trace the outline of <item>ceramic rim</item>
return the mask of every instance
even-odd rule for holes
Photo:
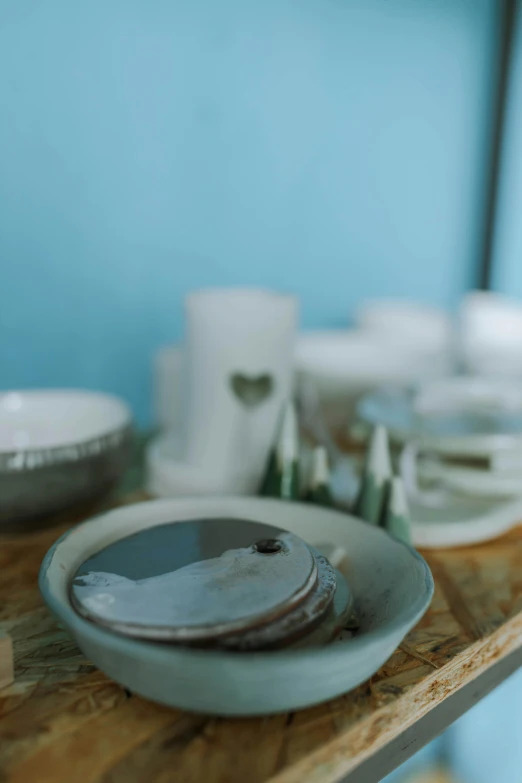
[[[130,410],[123,400],[112,395],[102,393],[79,390],[33,390],[35,391],[11,392],[0,395],[0,399],[9,396],[20,396],[29,400],[41,397],[49,399],[59,396],[88,400],[102,404],[110,404],[117,413],[113,424],[105,426],[105,431],[92,437],[84,437],[74,441],[48,446],[27,446],[13,447],[0,451],[0,473],[21,472],[56,466],[92,458],[111,450],[117,449],[130,439],[132,432],[132,416]]]

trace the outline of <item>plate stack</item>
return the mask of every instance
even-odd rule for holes
[[[378,390],[363,398],[358,407],[358,415],[366,424],[387,426],[392,441],[401,448],[400,469],[408,489],[412,514],[414,542],[421,546],[451,546],[468,544],[498,536],[522,519],[522,384],[513,379],[469,377],[455,377],[448,379],[419,385],[407,391]]]

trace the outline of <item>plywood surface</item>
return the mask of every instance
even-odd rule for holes
[[[15,683],[0,691],[0,782],[5,783],[72,783],[171,783],[326,783],[340,779],[451,694],[522,644],[522,527],[493,543],[460,550],[425,554],[435,575],[436,590],[431,609],[392,657],[372,679],[353,692],[321,706],[287,715],[251,720],[211,719],[156,706],[130,694],[99,672],[85,659],[66,632],[59,628],[42,603],[36,584],[38,569],[44,553],[64,528],[53,529],[23,537],[0,537],[0,628],[9,633],[14,643]]]
[[[0,690],[14,681],[14,668],[12,642],[10,636],[0,631]]]

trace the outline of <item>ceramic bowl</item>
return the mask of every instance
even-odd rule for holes
[[[66,510],[73,506],[99,498],[113,487],[126,467],[131,445],[131,415],[125,403],[109,395],[86,391],[64,390],[16,391],[0,394],[0,528],[4,530],[19,529]]]
[[[296,360],[297,386],[312,382],[324,407],[332,419],[349,418],[354,412],[357,401],[362,395],[379,386],[405,387],[421,378],[439,376],[447,367],[440,367],[432,361],[428,361],[415,349],[410,346],[385,342],[379,336],[360,330],[333,330],[303,333],[298,340],[296,350]]]
[[[463,298],[459,311],[461,352],[464,365],[471,373],[522,377],[522,302],[494,292],[472,291]]]
[[[328,700],[358,686],[379,669],[425,612],[433,594],[433,581],[427,564],[413,549],[390,537],[383,530],[341,513],[312,506],[258,498],[200,498],[194,499],[160,500],[119,508],[86,522],[68,532],[48,551],[41,568],[39,582],[43,597],[50,609],[68,629],[85,655],[109,676],[132,691],[157,702],[197,712],[226,715],[259,715],[298,709]],[[92,623],[75,612],[69,599],[69,587],[76,570],[88,557],[112,543],[137,531],[170,522],[213,517],[229,517],[269,523],[295,533],[311,544],[328,542],[348,552],[343,570],[354,598],[361,630],[352,638],[342,638],[327,646],[300,650],[242,654],[190,649],[126,638]]]
[[[453,336],[452,322],[449,314],[440,309],[419,303],[392,299],[379,299],[365,301],[356,312],[356,322],[359,328],[368,332],[388,343],[406,345],[425,353],[439,353],[450,350]]]

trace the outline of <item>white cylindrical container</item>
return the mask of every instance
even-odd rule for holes
[[[254,491],[260,478],[273,437],[281,406],[291,393],[298,310],[297,298],[259,289],[210,289],[196,292],[188,296],[186,302],[187,329],[185,350],[186,416],[184,424],[186,461],[218,477],[231,489],[239,491]]]
[[[182,403],[182,348],[177,345],[167,345],[157,350],[154,357],[153,370],[153,380],[154,418],[155,424],[163,431],[178,430],[183,416]]]

